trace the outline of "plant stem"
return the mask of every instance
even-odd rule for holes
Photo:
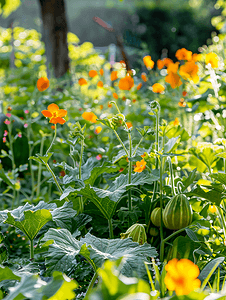
[[[110,219],[108,219],[109,233],[109,235],[110,239],[114,239],[114,236],[112,222],[112,218]]]
[[[55,131],[53,139],[47,151],[46,152],[46,156],[48,153],[52,147],[54,143],[56,137],[57,131],[57,124],[55,124]]]
[[[30,137],[31,135],[31,115],[28,121],[28,128],[27,135],[28,141],[29,153],[29,157],[32,156],[32,152],[31,141]],[[32,160],[29,160],[29,164],[31,175],[31,185],[32,183],[31,192],[31,201],[33,201],[34,193],[34,174],[32,166],[33,166],[32,164]]]
[[[11,155],[12,169],[12,173],[14,181],[15,179],[15,161],[13,147],[12,136],[11,131],[12,129],[11,124],[6,126],[8,127],[9,140]],[[13,209],[14,205],[14,203],[16,196],[16,191],[14,187],[13,192],[13,197],[11,209]]]
[[[171,185],[172,195],[174,196],[176,195],[174,183],[173,168],[171,159],[168,155],[167,160],[167,161],[169,165],[170,175]]]
[[[59,191],[60,191],[61,194],[63,194],[63,191],[58,182],[56,177],[54,173],[48,164],[49,163],[44,163],[47,168],[51,174],[57,186]]]
[[[30,259],[32,260],[34,257],[34,249],[33,240],[30,240]]]
[[[160,250],[160,261],[163,261],[164,255],[164,244],[170,239],[179,233],[180,233],[185,230],[185,228],[181,228],[183,229],[180,229],[173,233],[169,236],[165,238],[165,239],[161,241]]]
[[[129,211],[132,211],[132,192],[130,188],[128,191],[128,205]],[[131,184],[132,174],[132,161],[129,160],[128,177],[128,184]],[[132,156],[132,140],[130,132],[128,133],[129,143],[129,158],[133,157]]]
[[[82,165],[82,161],[84,146],[84,139],[82,139],[81,142],[81,150],[80,154],[79,169],[79,178],[81,181],[82,177],[82,171],[81,169]],[[81,195],[79,198],[79,212],[77,213],[82,213],[84,208],[83,198]]]
[[[116,130],[113,129],[114,132],[120,143],[125,151],[127,156],[129,156],[129,154],[126,148],[125,147],[125,146],[121,139],[116,131]]]
[[[86,292],[85,298],[83,299],[87,299],[86,298],[90,293],[95,282],[98,276],[98,274],[99,273],[95,272],[91,281]]]
[[[136,153],[136,152],[144,138],[144,136],[142,136],[134,151],[132,155],[133,157]]]
[[[224,245],[226,245],[226,225],[225,220],[222,209],[220,208],[222,207],[217,207],[219,218],[220,216],[221,223],[223,228],[224,236]]]
[[[160,216],[161,223],[160,228],[160,237],[161,241],[160,248],[160,252],[161,254],[161,249],[163,252],[163,254],[161,255],[164,255],[164,249],[162,246],[163,238],[163,202],[162,198],[163,188],[162,175],[163,177],[163,165],[162,158],[160,155],[160,213],[161,211]],[[160,261],[163,261],[163,257],[161,256],[160,257]],[[163,251],[162,249],[163,248]]]
[[[41,176],[42,164],[40,163],[39,162],[38,173],[37,187],[36,192],[36,197],[38,197],[40,192],[40,186]],[[43,150],[45,137],[43,135],[41,139],[40,152],[41,157],[43,154]]]

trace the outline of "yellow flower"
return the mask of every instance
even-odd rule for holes
[[[137,161],[136,164],[136,168],[135,166],[134,172],[139,172],[139,173],[143,171],[144,170],[146,166],[146,163],[143,158],[141,161]]]
[[[209,206],[209,210],[211,213],[215,213],[217,210],[215,205],[211,205]]]
[[[189,61],[191,62],[186,62],[185,64],[180,67],[179,73],[183,78],[187,80],[187,79],[191,80],[195,83],[197,83],[199,80],[199,76],[197,74],[199,69],[197,65],[196,65],[194,61]]]
[[[103,127],[100,126],[96,127],[96,128],[94,132],[95,134],[99,134],[102,130],[102,128]]]
[[[219,59],[218,55],[212,52],[211,52],[206,55],[206,59],[205,60],[206,64],[210,63],[213,69],[214,68],[218,68],[218,65]]]
[[[147,68],[148,69],[152,69],[154,66],[154,61],[152,61],[151,56],[145,56],[143,59],[143,61],[145,65]]]
[[[165,269],[167,272],[164,281],[168,290],[177,292],[176,293],[176,295],[187,295],[191,292],[197,288],[199,288],[201,284],[201,281],[196,277],[198,277],[200,272],[198,266],[196,265],[191,261],[187,259],[182,259],[178,261],[179,260],[175,258],[171,260],[170,260],[165,267]]]

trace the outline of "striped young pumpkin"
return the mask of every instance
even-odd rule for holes
[[[187,198],[184,194],[179,194],[175,196],[167,203],[167,204],[163,212],[163,222],[166,228],[173,230],[177,230],[185,227],[191,224],[193,212],[190,204]]]
[[[157,207],[152,211],[151,216],[151,220],[153,224],[157,227],[160,227],[161,225],[161,211],[160,207]]]

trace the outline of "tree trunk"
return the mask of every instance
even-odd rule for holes
[[[43,24],[43,34],[42,34],[45,45],[47,61],[47,65],[49,68],[49,64],[53,68],[55,77],[58,78],[62,76],[69,71],[69,66],[68,48],[67,41],[67,31],[68,33],[67,23],[64,0],[39,0],[41,7],[41,12]]]

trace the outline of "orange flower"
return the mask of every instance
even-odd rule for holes
[[[53,125],[52,124],[51,129],[55,130],[55,125]]]
[[[178,261],[179,260],[175,258],[171,260],[170,260],[165,267],[165,269],[167,272],[164,281],[168,290],[177,292],[176,293],[176,295],[187,295],[191,292],[197,288],[199,288],[201,284],[201,281],[196,277],[198,277],[200,272],[198,266],[196,265],[191,261],[187,259],[182,259]]]
[[[94,133],[97,134],[98,134],[102,131],[102,127],[100,126],[99,126],[95,129]]]
[[[146,73],[143,72],[141,75],[142,80],[145,82],[147,82],[148,79],[147,78]]]
[[[177,74],[179,62],[175,62],[177,63],[172,63],[168,64],[167,68],[168,74],[165,78],[165,81],[170,84],[173,89],[175,89],[175,88],[180,86],[182,83],[181,79],[180,81],[180,76]]]
[[[111,81],[114,81],[118,79],[117,71],[112,71],[111,74]]]
[[[173,125],[176,126],[180,124],[179,119],[176,117],[174,121]]]
[[[84,112],[82,115],[82,116],[84,119],[93,123],[94,123],[98,122],[96,121],[97,117],[93,112]]]
[[[151,56],[145,56],[143,59],[143,61],[145,65],[147,68],[148,69],[152,69],[154,66],[154,61],[152,61]]]
[[[48,106],[47,110],[44,110],[40,112],[46,117],[50,118],[50,119],[49,123],[58,124],[56,123],[63,124],[67,121],[61,117],[65,117],[67,114],[67,110],[61,109],[59,109],[58,105],[57,105],[53,103]]]
[[[120,79],[118,87],[120,88],[118,89],[125,90],[129,90],[133,87],[134,83],[134,82],[133,78],[129,75],[127,74],[125,77]]]
[[[100,109],[102,110],[103,109],[103,105],[100,105]]]
[[[102,88],[103,86],[103,82],[101,81],[100,80],[97,84],[97,86]]]
[[[143,171],[144,170],[146,166],[146,163],[143,158],[140,162],[138,161],[136,162],[136,166],[134,170],[134,172],[139,172],[139,173]]]
[[[104,73],[104,70],[101,68],[99,72],[102,77]]]
[[[42,77],[38,79],[37,83],[37,87],[40,92],[41,90],[41,92],[46,90],[49,86],[49,81],[47,77]]]
[[[136,101],[136,99],[133,99],[132,102],[135,103]]]
[[[218,68],[218,65],[219,59],[218,55],[212,52],[211,52],[206,55],[206,59],[205,60],[206,64],[210,63],[213,69],[214,68]]]
[[[187,92],[185,91],[183,91],[182,94],[184,97],[187,96]]]
[[[186,107],[186,102],[185,102],[183,97],[182,99],[181,97],[180,102],[178,102],[178,105],[181,107]]]
[[[126,122],[127,127],[128,129],[132,127],[133,126],[131,122]]]
[[[166,67],[167,67],[174,62],[169,58],[164,58],[163,61]]]
[[[112,106],[112,105],[109,101],[108,103],[108,107],[111,108]]]
[[[125,95],[124,97],[123,95],[122,100],[125,101],[126,99]]]
[[[80,78],[78,81],[78,83],[80,86],[88,84],[87,83],[87,82],[84,78]]]
[[[211,205],[209,206],[209,210],[211,213],[215,213],[217,210],[215,205]]]
[[[117,93],[113,93],[113,97],[116,99],[118,99],[118,97]]]
[[[194,81],[192,82],[197,83],[199,80],[199,76],[197,74],[199,69],[197,65],[196,65],[194,61],[189,61],[191,62],[186,62],[185,64],[180,67],[179,73],[184,79],[188,79]]]
[[[159,59],[157,61],[157,66],[160,71],[165,65],[164,61]]]
[[[192,59],[192,52],[187,50],[184,48],[177,50],[176,54],[174,55],[176,56],[178,60],[184,60],[191,61]]]
[[[142,83],[139,83],[137,87],[137,91],[138,89],[139,91],[142,86]]]
[[[89,72],[89,76],[92,78],[98,75],[97,71],[95,70],[90,70]]]
[[[201,54],[194,53],[192,56],[192,60],[196,62],[200,60],[201,60],[202,56]]]
[[[152,91],[155,93],[161,93],[165,90],[164,86],[158,83],[155,83],[152,87]]]

